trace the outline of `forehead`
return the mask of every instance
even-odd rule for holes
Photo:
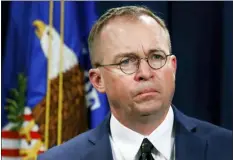
[[[140,55],[147,54],[148,51],[152,49],[161,49],[168,53],[169,51],[168,42],[165,30],[151,17],[145,15],[141,15],[138,19],[131,19],[128,17],[120,17],[113,20],[108,23],[102,30],[99,37],[97,44],[97,52],[101,53],[102,56],[104,56],[103,60],[107,62],[112,60],[116,55],[123,53],[135,53]]]

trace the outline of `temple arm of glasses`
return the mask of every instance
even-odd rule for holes
[[[95,65],[95,68],[109,66],[113,66],[120,65],[120,63],[116,63],[118,64],[108,64],[104,65],[98,64]]]

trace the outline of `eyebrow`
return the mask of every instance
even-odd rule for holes
[[[165,51],[159,48],[157,49],[150,49],[148,53],[148,54],[161,51],[165,53]]]
[[[127,57],[132,56],[138,56],[139,58],[139,55],[137,53],[133,52],[127,52],[125,53],[120,53],[114,57],[113,62],[115,62],[120,58],[126,57],[129,56]]]

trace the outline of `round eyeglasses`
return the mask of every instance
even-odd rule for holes
[[[126,74],[132,74],[136,72],[139,68],[140,64],[140,61],[143,59],[145,59],[149,65],[152,69],[156,69],[156,70],[161,68],[166,64],[167,58],[167,57],[172,55],[173,54],[166,55],[165,52],[161,51],[162,50],[157,50],[157,51],[150,53],[147,58],[141,58],[135,55],[130,55],[122,57],[122,58],[119,63],[113,64],[106,64],[104,65],[100,64],[96,64],[96,68],[100,67],[113,66],[119,66],[122,72]]]

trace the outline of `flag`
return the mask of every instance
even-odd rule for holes
[[[109,105],[106,94],[99,93],[91,84],[88,77],[88,70],[92,67],[91,64],[88,50],[88,46],[87,42],[88,38],[88,35],[94,23],[97,19],[97,16],[95,12],[95,2],[85,2],[84,1],[83,6],[79,6],[77,10],[79,15],[79,20],[80,34],[83,33],[81,41],[82,47],[82,53],[79,58],[80,60],[80,64],[85,71],[85,89],[87,93],[86,97],[87,99],[87,103],[89,110],[89,124],[90,128],[94,128],[102,122],[106,115],[109,111]]]
[[[95,13],[95,2],[64,2],[64,14],[61,10],[63,5],[58,1],[53,3],[47,2],[11,2],[11,9],[7,37],[5,56],[3,61],[2,86],[2,159],[24,159],[35,158],[36,155],[57,144],[58,130],[57,132],[58,116],[58,108],[59,100],[62,96],[62,128],[61,127],[62,142],[66,141],[90,128],[96,127],[104,118],[109,109],[107,99],[105,94],[101,94],[94,89],[88,78],[88,71],[91,67],[87,43],[87,38],[90,30],[97,17]],[[49,104],[50,112],[49,117],[49,125],[45,122],[47,104]],[[45,130],[49,126],[49,138],[45,134]],[[64,21],[62,24],[62,19],[60,15],[63,15]],[[60,43],[64,36],[64,43]],[[46,137],[47,139],[48,146],[46,148]],[[62,85],[60,79],[62,74]],[[59,56],[62,50],[62,57]],[[59,91],[62,91],[61,97]],[[88,117],[85,113],[89,113]]]

